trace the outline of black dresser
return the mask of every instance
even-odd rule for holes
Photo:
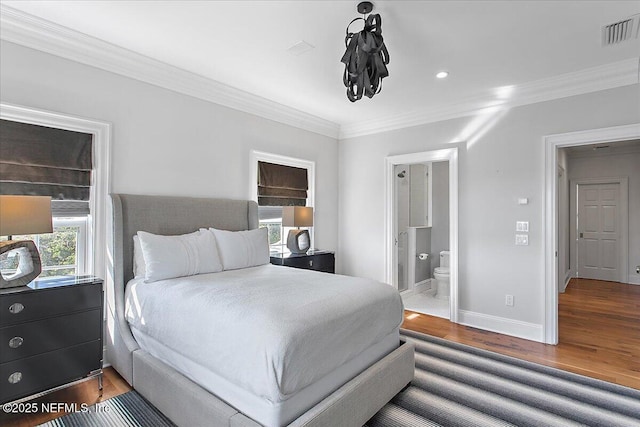
[[[98,377],[100,393],[102,389],[103,329],[103,280],[91,276],[66,276],[51,278],[37,279],[26,286],[0,290],[0,402],[4,403],[46,392],[82,379]]]
[[[304,254],[285,254],[279,253],[270,255],[270,260],[271,264],[312,270],[330,273],[335,273],[335,257],[334,252],[318,250],[310,250]]]

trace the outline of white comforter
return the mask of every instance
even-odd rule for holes
[[[270,265],[193,276],[148,283],[134,279],[127,285],[126,316],[132,327],[255,395],[275,403],[280,402],[354,357],[399,327],[403,318],[402,302],[397,291],[390,286],[371,280]]]

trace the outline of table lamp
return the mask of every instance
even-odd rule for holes
[[[287,239],[287,248],[294,254],[305,254],[310,247],[310,238],[308,230],[300,230],[299,227],[309,227],[313,226],[313,207],[289,206],[284,206],[282,214],[282,225],[288,227],[297,227],[297,229],[289,231]]]
[[[38,250],[34,242],[30,240],[12,240],[12,235],[39,234],[53,232],[51,209],[51,196],[30,196],[0,195],[0,236],[8,236],[8,241],[0,241],[0,255],[10,252],[18,253],[18,265],[14,274],[7,275],[0,274],[0,288],[7,288],[26,285],[37,277],[41,272],[41,262]]]

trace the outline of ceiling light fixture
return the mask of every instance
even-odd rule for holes
[[[383,78],[389,76],[387,65],[389,61],[389,55],[383,40],[381,26],[381,18],[379,14],[371,14],[367,17],[359,17],[352,20],[347,26],[345,40],[346,50],[341,60],[345,65],[345,69],[343,77],[343,82],[347,89],[347,96],[351,103],[361,99],[363,94],[370,98],[381,91]],[[358,4],[357,9],[358,13],[365,15],[372,11],[373,3],[365,1]],[[364,20],[364,28],[360,31],[355,33],[349,32],[349,28],[356,20]]]
[[[441,71],[437,73],[436,76],[439,79],[443,79],[447,77],[448,77],[449,74],[448,71]]]

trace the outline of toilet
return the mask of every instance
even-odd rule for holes
[[[434,273],[434,277],[437,283],[436,287],[436,291],[435,298],[440,299],[449,299],[450,292],[449,287],[449,280],[450,276],[449,261],[450,251],[440,251],[440,266],[435,268]]]

